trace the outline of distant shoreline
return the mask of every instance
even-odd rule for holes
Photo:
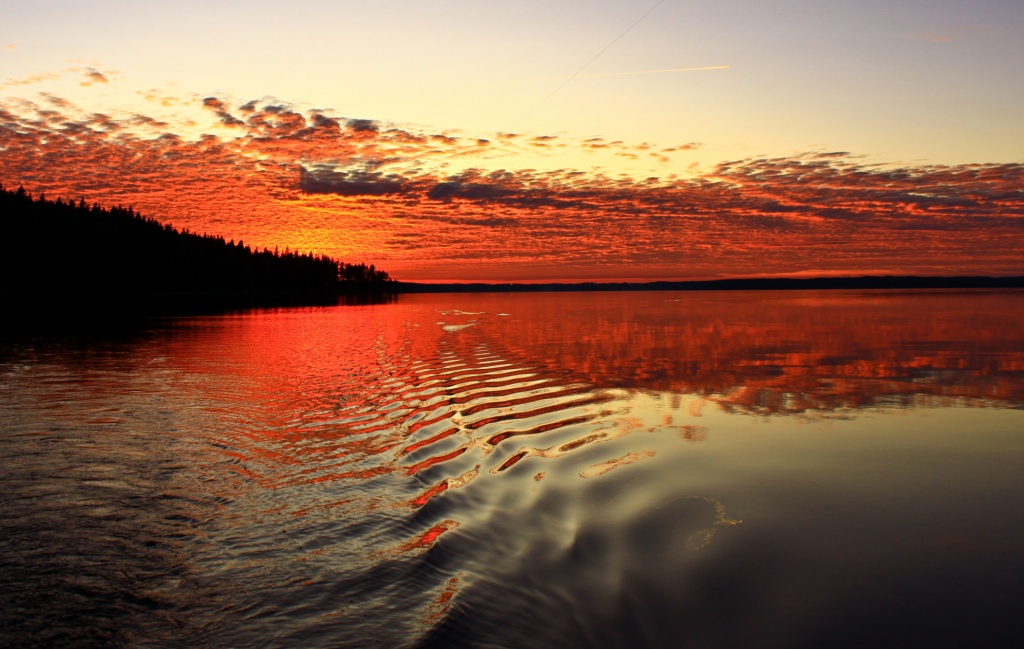
[[[38,295],[28,299],[0,291],[0,302],[10,313],[0,321],[0,339],[9,334],[31,334],[85,331],[130,331],[143,327],[154,317],[159,318],[221,314],[265,308],[383,304],[397,301],[402,294],[479,293],[509,293],[701,291],[886,290],[938,289],[957,290],[988,289],[1024,290],[1024,276],[1002,277],[972,276],[935,277],[899,276],[872,276],[868,277],[733,279],[692,281],[610,282],[522,284],[512,283],[424,284],[390,281],[366,291],[327,292],[312,300],[300,300],[282,294],[214,292],[128,294],[108,293],[81,295]]]
[[[938,277],[916,276],[863,276],[859,277],[797,278],[766,278],[677,281],[549,283],[533,284],[507,283],[463,283],[425,284],[413,282],[395,282],[388,288],[396,293],[552,292],[651,291],[765,290],[910,289],[1024,288],[1024,276],[999,277],[979,276],[948,276]]]

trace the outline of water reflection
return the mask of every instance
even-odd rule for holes
[[[723,406],[745,412],[790,413],[881,405],[894,407],[909,406],[923,395],[952,400],[1019,406],[1024,402],[1024,330],[1018,325],[1024,318],[1024,301],[1020,293],[939,291],[903,292],[800,292],[745,292],[629,294],[606,293],[585,300],[571,299],[532,300],[527,296],[509,296],[494,306],[515,312],[514,325],[504,332],[524,347],[539,352],[552,367],[568,368],[595,385],[613,385],[670,392],[707,395]]]
[[[179,646],[799,646],[887,644],[889,639],[964,642],[1001,628],[1007,601],[1024,594],[1011,576],[1021,565],[1024,519],[1014,503],[1024,490],[1020,467],[1024,421],[1024,293],[900,293],[416,295],[381,304],[269,311],[181,320],[119,344],[12,342],[0,356],[4,483],[13,496],[2,505],[4,621],[16,644]],[[958,611],[926,627],[930,611]]]

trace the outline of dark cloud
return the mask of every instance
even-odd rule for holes
[[[426,199],[449,202],[455,200],[484,205],[514,207],[521,209],[584,209],[590,199],[601,197],[599,192],[569,187],[558,182],[555,178],[530,172],[512,172],[503,170],[486,174],[476,170],[468,170],[460,174],[451,176],[430,186],[426,194]]]
[[[203,106],[211,110],[220,118],[220,122],[227,126],[244,126],[245,122],[233,116],[229,111],[225,103],[219,99],[214,97],[208,97],[203,99]]]
[[[353,132],[358,133],[379,133],[379,126],[376,121],[367,119],[349,119],[346,126]]]
[[[221,128],[200,137],[182,137],[165,123],[147,116],[85,112],[58,97],[44,96],[39,105],[25,100],[0,100],[0,179],[7,185],[25,184],[28,190],[133,205],[154,217],[262,245],[288,245],[338,255],[337,241],[349,241],[344,254],[386,255],[389,269],[407,270],[406,277],[451,277],[454,258],[464,276],[482,278],[493,272],[524,278],[532,267],[567,278],[575,267],[596,277],[655,277],[817,271],[835,273],[879,269],[937,273],[955,263],[983,274],[1024,273],[1024,165],[1019,163],[946,166],[868,164],[842,152],[822,151],[782,157],[754,157],[723,162],[703,177],[663,174],[638,178],[579,169],[477,169],[460,161],[492,160],[527,149],[533,136],[496,136],[481,150],[481,138],[425,132],[334,116],[324,110],[300,111],[274,98],[237,105],[215,96],[202,99],[202,106],[223,122],[227,117],[242,122],[226,136]],[[644,148],[593,138],[576,145],[611,147],[613,152],[634,156]],[[496,243],[495,229],[513,229],[515,235]]]
[[[326,128],[336,132],[340,133],[341,129],[341,121],[340,119],[327,116],[318,111],[311,111],[309,120],[311,128]]]
[[[300,139],[307,134],[308,125],[305,117],[301,114],[282,105],[266,105],[249,114],[245,122],[251,137],[270,141],[292,139]]]
[[[341,171],[320,167],[300,167],[299,187],[303,192],[311,194],[333,194],[341,196],[382,196],[401,193],[406,190],[407,182],[398,175],[365,170],[349,171]]]

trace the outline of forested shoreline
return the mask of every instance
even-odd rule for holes
[[[893,290],[926,289],[966,290],[981,289],[1024,289],[1024,276],[849,276],[798,278],[742,278],[680,281],[544,283],[440,283],[430,284],[406,282],[394,282],[396,293],[474,293],[481,292],[504,293],[658,291],[780,291],[803,290]]]
[[[18,317],[111,313],[162,314],[202,312],[245,307],[336,303],[340,295],[390,292],[395,283],[387,273],[371,265],[344,263],[319,254],[251,248],[243,242],[226,241],[224,237],[190,232],[139,214],[132,207],[87,205],[83,198],[77,202],[33,196],[20,187],[13,191],[0,185],[0,300]]]
[[[108,206],[33,196],[22,188],[11,190],[0,184],[0,302],[8,314],[3,325],[96,321],[112,322],[138,316],[191,314],[260,307],[369,302],[394,299],[397,293],[450,292],[521,292],[572,291],[878,289],[968,289],[979,288],[1008,289],[1024,287],[1024,277],[916,277],[912,276],[736,279],[672,282],[433,284],[398,282],[373,265],[340,262],[324,255],[252,248],[244,243],[178,228],[141,215],[131,207]]]

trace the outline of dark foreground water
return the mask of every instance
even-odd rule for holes
[[[1024,564],[1024,293],[952,292],[639,293],[404,296],[386,305],[269,311],[166,322],[130,337],[6,341],[0,347],[0,646],[262,647],[744,647],[993,646],[1021,631]]]

